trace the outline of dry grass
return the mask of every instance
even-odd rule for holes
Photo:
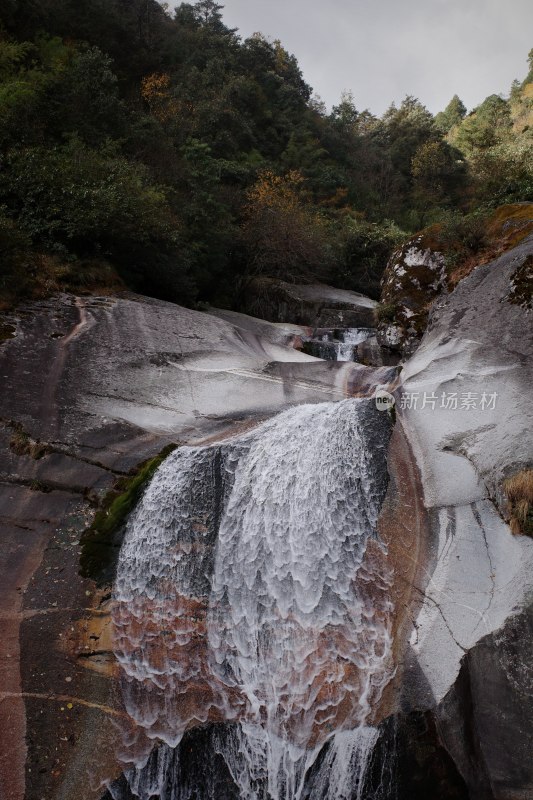
[[[33,459],[38,460],[51,451],[51,449],[49,445],[38,440],[33,440],[19,423],[12,422],[8,424],[11,428],[13,432],[10,438],[9,446],[12,452],[19,456],[29,455]]]
[[[510,525],[511,529],[514,534],[524,534],[533,536],[533,469],[525,469],[509,478],[504,482],[503,487],[510,506]]]
[[[453,290],[457,284],[477,267],[490,262],[494,260],[505,252],[515,247],[527,236],[533,232],[533,203],[517,203],[502,206],[495,210],[488,220],[486,230],[487,242],[480,252],[471,255],[462,260],[449,274],[449,288]]]
[[[28,434],[20,428],[16,428],[11,436],[9,445],[12,452],[20,456],[29,454],[31,447],[31,440]]]

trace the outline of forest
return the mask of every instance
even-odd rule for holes
[[[493,94],[469,112],[457,95],[436,117],[411,95],[379,117],[358,107],[353,95],[344,93],[330,112],[305,81],[295,56],[258,32],[245,40],[224,24],[223,7],[212,0],[181,4],[174,10],[153,0],[3,0],[0,20],[0,305],[5,308],[58,291],[105,292],[126,289],[201,308],[204,303],[239,309],[239,291],[249,278],[262,274],[290,281],[321,281],[379,297],[381,276],[391,250],[410,234],[433,225],[467,249],[479,248],[485,215],[502,203],[533,200],[533,49],[528,57],[529,74],[513,83],[507,97]]]

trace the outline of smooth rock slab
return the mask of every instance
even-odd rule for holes
[[[406,708],[432,709],[442,723],[442,738],[476,800],[524,800],[532,796],[531,750],[527,760],[521,739],[529,743],[531,735],[531,699],[516,690],[519,682],[528,687],[533,679],[533,638],[530,626],[518,624],[519,615],[529,615],[533,588],[533,539],[512,535],[507,523],[502,480],[533,463],[531,387],[533,383],[533,312],[509,301],[513,274],[533,252],[531,237],[493,262],[478,268],[450,294],[437,301],[431,313],[429,327],[416,354],[405,364],[398,396],[398,413],[415,455],[424,488],[424,504],[430,515],[430,549],[425,584],[419,588],[423,603],[415,616],[410,643],[405,656],[408,677],[403,688]],[[520,679],[513,682],[511,665],[519,666]],[[472,685],[465,696],[465,669]],[[453,395],[458,407],[445,407]],[[509,655],[497,655],[500,642]],[[520,639],[512,632],[521,629]]]

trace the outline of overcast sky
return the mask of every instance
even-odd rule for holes
[[[358,110],[367,108],[380,115],[393,100],[398,104],[407,93],[416,96],[434,113],[444,108],[456,92],[470,110],[488,95],[494,93],[508,94],[513,78],[523,79],[527,72],[527,56],[533,45],[533,0],[226,0],[223,14],[226,25],[238,28],[243,38],[259,31],[270,38],[279,38],[285,47],[297,57],[306,80],[329,106],[337,103],[343,90],[352,90]]]

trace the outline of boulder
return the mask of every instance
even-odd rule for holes
[[[400,707],[404,713],[432,712],[442,745],[451,756],[473,799],[514,800],[533,796],[533,763],[530,757],[532,732],[533,630],[531,623],[533,588],[533,539],[510,533],[503,480],[533,464],[533,409],[530,398],[533,375],[532,310],[512,290],[533,252],[533,237],[529,237],[494,261],[478,267],[450,293],[439,298],[431,310],[428,328],[415,355],[405,363],[397,399],[398,418],[412,448],[420,475],[429,529],[426,574],[414,588],[411,633],[404,654]]]
[[[278,279],[266,277],[257,277],[249,282],[245,288],[243,300],[244,311],[257,317],[275,322],[292,322],[306,326],[328,328],[374,327],[376,323],[375,314],[377,303],[364,295],[351,291],[338,289],[322,284],[301,285],[288,283]]]

